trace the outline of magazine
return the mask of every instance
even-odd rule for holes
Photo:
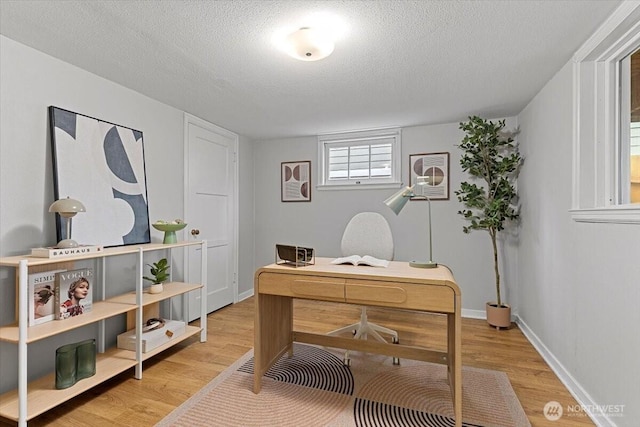
[[[54,319],[55,311],[55,300],[54,295],[56,274],[66,270],[59,269],[55,270],[28,274],[28,292],[29,296],[28,305],[28,325],[31,326],[43,323],[48,322]]]
[[[330,262],[333,264],[351,264],[356,266],[363,265],[377,267],[388,267],[390,261],[386,260],[380,259],[367,255],[363,256],[356,255],[352,255],[352,256],[337,258]]]
[[[94,284],[93,268],[85,268],[56,273],[55,290],[55,318],[60,320],[86,313],[92,309],[92,288]]]

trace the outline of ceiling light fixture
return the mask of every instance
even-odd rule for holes
[[[286,37],[284,46],[285,52],[293,58],[305,61],[315,61],[328,57],[333,51],[335,46],[333,38],[329,36],[327,32],[308,27],[303,27],[290,34]]]

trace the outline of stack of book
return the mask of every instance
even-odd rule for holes
[[[97,253],[101,253],[103,250],[103,246],[99,245],[80,245],[80,246],[72,248],[40,247],[42,248],[32,248],[31,253],[31,257],[48,258],[60,258]]]

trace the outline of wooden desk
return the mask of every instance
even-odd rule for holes
[[[258,269],[255,274],[254,389],[255,394],[260,392],[262,376],[283,354],[293,351],[293,341],[298,342],[381,354],[396,357],[446,364],[453,402],[456,426],[461,426],[462,419],[461,342],[461,294],[451,272],[443,266],[432,269],[411,268],[406,262],[391,262],[389,268],[360,267],[330,264],[331,259],[316,257],[316,264],[297,268],[280,264],[274,264]],[[408,346],[301,332],[293,330],[293,298],[338,302],[447,314],[447,352],[438,352],[415,346]]]

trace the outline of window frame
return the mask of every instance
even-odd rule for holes
[[[398,188],[402,185],[401,176],[401,128],[385,128],[380,129],[335,133],[318,135],[318,183],[316,187],[319,190],[341,190]],[[379,139],[391,139],[391,176],[387,178],[347,179],[339,181],[329,181],[329,149],[333,147],[348,147],[368,144]]]
[[[622,204],[620,176],[625,172],[621,164],[621,157],[624,153],[621,143],[621,97],[619,91],[621,80],[620,61],[637,49],[640,44],[640,3],[625,2],[621,4],[593,35],[573,56],[573,104],[574,118],[572,207],[570,211],[573,221],[640,224],[640,204]]]

